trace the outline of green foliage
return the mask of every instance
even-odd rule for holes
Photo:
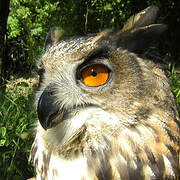
[[[113,27],[120,28],[130,12],[127,8],[131,1],[120,0],[116,0],[112,1],[109,0],[105,1],[102,0],[98,1],[97,0],[87,1],[82,0],[78,1],[70,0],[66,2],[60,1],[55,1],[49,0],[45,1],[39,0],[34,1],[32,0],[11,0],[10,7],[10,12],[8,20],[8,38],[9,54],[8,67],[7,71],[12,73],[16,72],[21,73],[21,70],[23,67],[25,72],[31,72],[35,65],[35,60],[43,51],[44,42],[46,37],[47,33],[52,26],[58,26],[65,30],[65,36],[70,36],[78,34],[82,34],[98,32],[104,29]]]
[[[35,1],[31,0],[23,0],[19,1],[15,0],[11,0],[10,7],[10,12],[8,20],[8,32],[9,56],[10,57],[9,62],[11,71],[12,73],[12,68],[16,72],[20,72],[23,67],[25,72],[29,72],[33,69],[35,64],[35,60],[42,51],[43,46],[45,37],[47,33],[48,29],[56,24],[58,27],[57,19],[53,18],[58,16],[59,9],[58,6],[59,3],[52,3],[50,1],[43,1],[39,0]]]
[[[130,1],[120,0],[112,0],[114,1],[109,0],[103,1],[104,0],[99,1],[95,0],[92,0],[90,5],[89,6],[90,11],[89,20],[93,18],[94,16],[93,21],[98,23],[100,24],[96,24],[99,26],[98,30],[100,30],[100,31],[106,28],[118,28],[122,27],[122,26],[130,12],[127,7],[129,7],[130,3]],[[90,22],[89,25],[89,30],[91,33],[92,29],[90,27],[93,23],[94,22]],[[96,32],[97,32],[97,27],[95,28]]]
[[[179,111],[180,109],[180,68],[175,68],[173,65],[172,71],[170,75],[170,81],[173,93],[174,93],[176,100]]]
[[[177,59],[179,56],[177,43],[179,38],[178,27],[177,25],[179,17],[179,10],[174,1],[170,0],[165,3],[161,0],[156,1],[154,0],[141,1],[119,0],[77,0],[79,1],[71,0],[67,1],[49,0],[45,1],[39,0],[11,0],[10,7],[10,12],[8,20],[8,36],[9,58],[7,62],[9,69],[6,70],[9,72],[21,73],[23,68],[25,72],[31,72],[35,65],[35,60],[43,51],[44,43],[47,33],[52,26],[58,26],[65,31],[65,36],[70,36],[91,33],[96,33],[104,29],[113,28],[120,29],[128,17],[133,14],[152,4],[156,4],[160,9],[160,21],[164,23],[170,24],[170,30],[167,36],[162,41],[160,48],[163,54],[169,53],[170,55],[175,56],[171,59]],[[172,33],[176,31],[176,35]]]
[[[32,93],[32,89],[29,89],[26,82],[21,82],[21,84],[17,84],[15,87],[15,91],[8,87],[6,94],[0,94],[0,105],[1,103],[0,110],[0,173],[1,179],[7,179],[5,180],[11,179],[16,180],[25,179],[29,178],[33,176],[33,169],[28,162],[30,148],[33,142],[32,125],[34,123],[35,115],[35,111],[32,105],[29,98],[31,93]],[[27,92],[25,94],[23,88],[27,88]]]

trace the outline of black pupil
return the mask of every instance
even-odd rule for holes
[[[97,76],[97,72],[94,71],[90,74],[94,77]]]

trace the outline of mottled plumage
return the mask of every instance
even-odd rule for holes
[[[53,33],[56,29],[51,30],[47,38],[52,40],[46,42],[46,51],[38,61],[38,65],[40,73],[40,88],[36,95],[36,104],[38,111],[39,120],[36,128],[36,137],[31,150],[31,157],[34,163],[37,180],[54,180],[59,179],[66,180],[70,179],[77,180],[132,180],[167,179],[174,180],[179,178],[179,158],[180,122],[175,100],[170,88],[169,82],[164,71],[158,64],[153,62],[153,60],[143,59],[134,53],[141,53],[144,48],[148,47],[149,43],[158,37],[167,27],[161,24],[153,24],[158,10],[156,6],[151,6],[138,14],[129,20],[124,27],[122,31],[112,31],[108,30],[101,33],[82,37],[76,37],[66,40],[62,40],[58,42],[52,38]]]

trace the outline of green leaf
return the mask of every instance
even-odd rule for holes
[[[112,9],[112,8],[111,4],[107,4],[104,6],[104,10],[107,11],[107,10],[111,11]]]
[[[29,87],[28,83],[24,82],[21,82],[16,85],[18,86],[25,87]]]
[[[5,139],[1,139],[0,142],[0,146],[4,146],[6,141]]]
[[[0,135],[3,137],[5,137],[7,131],[6,127],[1,127],[0,130]]]

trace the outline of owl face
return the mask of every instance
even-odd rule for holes
[[[131,110],[130,106],[136,106],[137,102],[141,104],[144,92],[144,87],[141,70],[137,63],[138,59],[136,55],[121,48],[114,48],[108,40],[104,41],[102,47],[102,42],[96,40],[97,36],[87,37],[63,41],[50,48],[40,60],[41,68],[44,67],[43,72],[44,70],[43,84],[37,96],[39,100],[38,105],[38,114],[40,122],[43,128],[48,130],[46,131],[47,137],[52,137],[47,133],[52,131],[52,127],[60,128],[60,133],[65,137],[66,132],[71,132],[66,139],[62,139],[58,137],[58,143],[69,141],[80,129],[83,130],[82,126],[86,126],[94,120],[96,125],[106,119],[108,124],[113,122],[107,119],[107,117],[116,121],[118,119],[122,122],[122,126],[126,124],[132,125],[138,123],[135,114],[134,109]]]
[[[37,133],[35,141],[32,150],[32,154],[37,171],[42,177],[46,177],[43,173],[47,170],[41,161],[47,153],[52,154],[52,160],[48,156],[48,166],[52,165],[50,174],[54,172],[54,167],[53,162],[57,161],[62,168],[67,167],[66,163],[70,161],[75,162],[83,158],[83,167],[87,170],[80,175],[81,179],[86,175],[86,179],[104,179],[101,177],[107,177],[107,179],[133,179],[135,174],[139,179],[145,179],[158,178],[163,179],[167,177],[174,180],[178,175],[178,166],[179,140],[180,136],[179,127],[179,117],[174,98],[169,85],[168,80],[163,70],[156,63],[151,60],[143,59],[135,54],[141,53],[144,48],[148,46],[150,42],[158,37],[166,29],[166,25],[156,24],[152,24],[148,14],[146,18],[146,11],[157,10],[154,6],[133,17],[138,19],[130,26],[126,24],[121,31],[113,31],[107,30],[101,33],[59,41],[54,40],[56,28],[52,29],[46,39],[46,51],[38,62],[38,66],[40,74],[40,88],[36,95],[36,103],[38,116]],[[60,176],[61,170],[57,170]],[[71,170],[65,168],[68,172]]]

